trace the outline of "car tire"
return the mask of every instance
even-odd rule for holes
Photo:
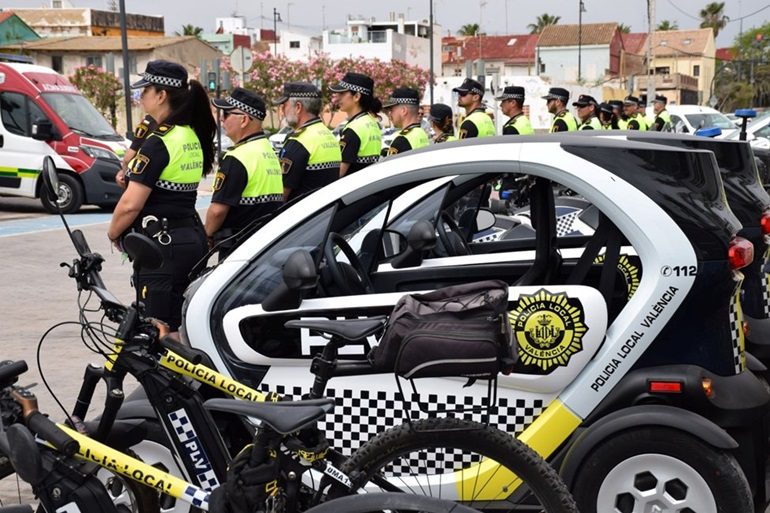
[[[41,202],[45,210],[50,213],[56,213],[60,210],[64,214],[68,214],[76,212],[82,205],[84,197],[84,193],[83,188],[77,178],[67,174],[59,173],[59,210],[54,203],[50,201],[46,194],[40,194]]]
[[[753,508],[750,486],[741,468],[733,456],[679,430],[660,427],[643,427],[623,432],[607,440],[591,452],[579,469],[572,491],[581,513],[601,513],[609,511],[624,513],[635,511],[695,511],[703,513],[751,512]]]

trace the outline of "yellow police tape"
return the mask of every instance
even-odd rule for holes
[[[512,472],[495,461],[490,459],[485,459],[471,467],[455,472],[455,479],[457,484],[458,500],[471,501],[486,501],[503,500],[509,497],[521,484],[521,480]],[[523,443],[527,445],[544,458],[548,458],[578,427],[582,421],[563,404],[560,400],[556,399],[548,407],[518,438]]]

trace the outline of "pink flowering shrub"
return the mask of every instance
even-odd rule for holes
[[[122,85],[113,73],[106,72],[101,68],[90,65],[77,68],[69,80],[96,108],[105,118],[109,120],[114,128],[117,123],[117,118],[116,113],[118,101],[122,98]]]

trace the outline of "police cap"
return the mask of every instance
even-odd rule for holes
[[[438,123],[442,123],[446,118],[450,118],[454,115],[452,109],[449,105],[439,103],[433,104],[430,108],[429,114],[428,116],[429,120]]]
[[[336,85],[330,86],[330,91],[338,93],[348,91],[360,93],[364,95],[373,96],[374,81],[368,76],[363,74],[352,72],[347,72],[344,76]]]
[[[555,87],[550,88],[548,94],[542,97],[543,99],[547,100],[559,100],[565,103],[569,100],[569,91],[563,88]]]
[[[186,69],[178,63],[164,60],[155,60],[147,63],[146,69],[140,80],[131,85],[131,89],[139,89],[151,85],[155,85],[165,87],[182,89],[187,87],[188,74]]]
[[[652,103],[663,103],[665,106],[667,103],[667,97],[662,95],[656,95]]]
[[[218,109],[227,110],[239,109],[251,117],[262,120],[266,117],[266,105],[263,99],[254,93],[245,89],[238,87],[233,90],[230,96],[219,99],[215,98],[211,100],[212,104]]]
[[[398,105],[408,105],[419,106],[420,102],[419,92],[416,89],[404,87],[400,87],[395,89],[388,100],[383,104],[383,108],[386,109]]]
[[[595,106],[598,106],[598,102],[590,95],[584,95],[580,94],[577,101],[573,102],[573,106],[583,107],[592,104]]]
[[[497,100],[502,101],[510,99],[519,100],[517,101],[523,102],[525,98],[525,91],[524,87],[518,86],[506,86],[500,95],[496,97]]]
[[[617,108],[622,110],[623,106],[623,101],[621,100],[611,100],[608,102],[613,108]]]
[[[321,94],[317,87],[313,84],[308,82],[291,82],[284,84],[283,89],[282,96],[277,99],[272,103],[275,105],[281,105],[290,99],[288,98],[321,98]]]
[[[602,112],[609,114],[613,114],[613,107],[610,103],[604,102],[600,104],[599,103],[598,109],[601,113]]]
[[[624,105],[634,105],[639,106],[641,102],[640,101],[637,97],[629,95],[623,100]]]
[[[477,94],[483,98],[484,92],[484,88],[481,83],[477,81],[470,78],[465,78],[460,86],[452,89],[453,92],[457,92],[461,94],[465,94],[469,93],[473,94]]]

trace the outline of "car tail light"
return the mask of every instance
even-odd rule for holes
[[[654,393],[682,393],[682,383],[677,381],[650,381],[648,385],[649,387],[649,392]]]
[[[711,379],[709,378],[702,378],[702,387],[703,391],[707,398],[712,398],[714,394],[713,384]]]
[[[770,211],[765,211],[762,216],[760,221],[760,225],[762,230],[763,235],[769,235],[770,233]]]
[[[753,244],[747,239],[740,237],[734,237],[729,245],[728,252],[728,260],[731,268],[735,270],[743,268],[749,265],[753,261],[754,253]]]

